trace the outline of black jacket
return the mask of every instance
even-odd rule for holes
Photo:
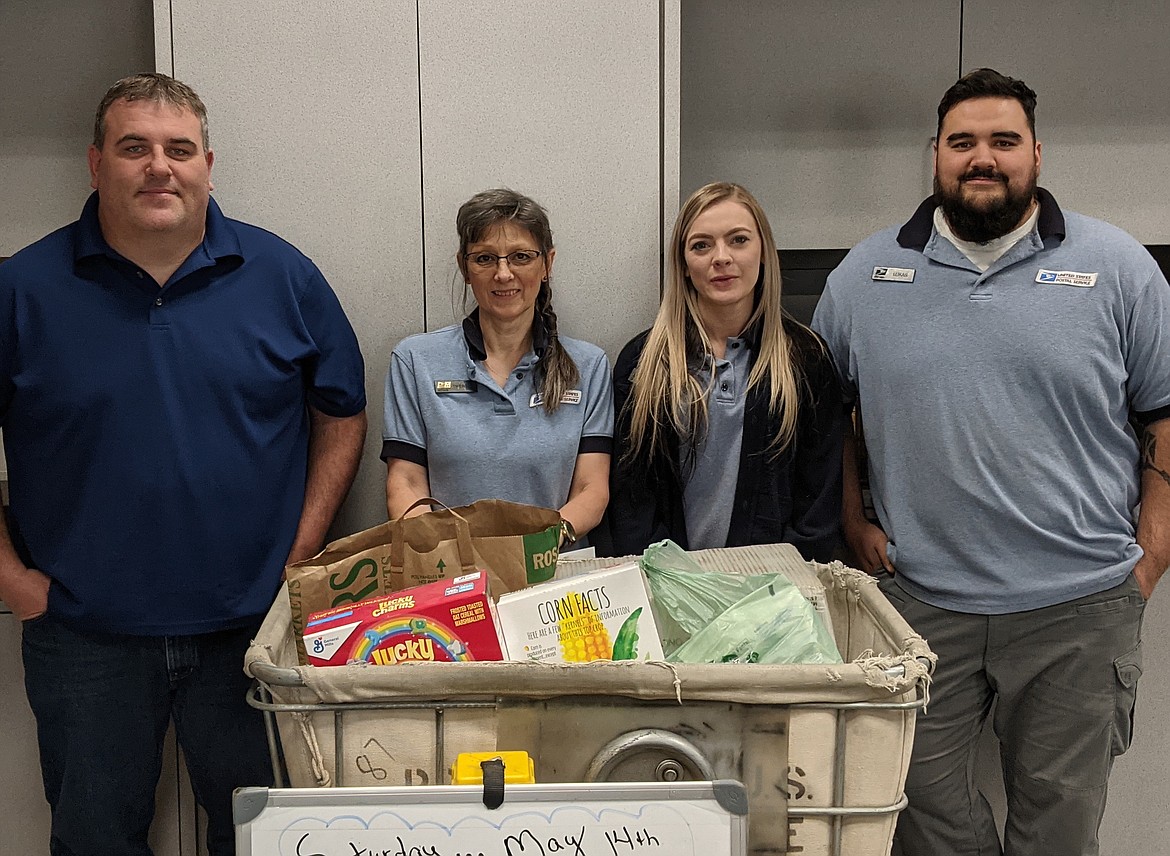
[[[795,344],[802,366],[798,423],[793,443],[778,456],[767,448],[778,429],[778,419],[768,413],[769,386],[765,381],[751,389],[746,400],[738,480],[726,546],[790,542],[807,558],[827,561],[838,541],[841,500],[841,461],[844,415],[839,383],[829,356],[815,333],[785,318],[785,331]],[[683,500],[684,475],[680,470],[679,437],[671,433],[666,449],[652,458],[626,462],[623,458],[629,446],[629,414],[625,410],[632,391],[632,376],[647,340],[648,330],[632,339],[621,352],[614,370],[616,420],[607,531],[613,542],[604,548],[613,555],[640,554],[649,544],[668,538],[688,549]],[[751,366],[758,356],[759,331],[755,328],[744,333],[751,348]]]

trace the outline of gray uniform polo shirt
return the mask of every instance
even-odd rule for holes
[[[480,499],[497,498],[555,509],[566,503],[578,454],[593,452],[612,452],[613,406],[611,374],[606,354],[595,345],[562,336],[558,341],[579,367],[580,381],[553,415],[546,414],[534,384],[538,354],[530,350],[500,387],[483,365],[482,339],[476,340],[477,326],[470,320],[464,324],[406,338],[393,351],[386,380],[382,458],[408,459],[427,468],[432,496],[450,506],[465,505]]]
[[[1140,485],[1138,442],[1128,420],[1132,412],[1150,418],[1170,417],[1170,288],[1149,253],[1129,235],[1101,221],[1062,211],[1042,189],[1040,225],[983,272],[931,227],[927,202],[904,228],[885,230],[858,244],[831,276],[812,323],[829,344],[848,396],[858,398],[864,415],[872,494],[903,586],[913,597],[950,610],[991,614],[1023,611],[1059,603],[1116,586],[1129,574],[1142,552],[1135,539],[1135,513]]]
[[[739,473],[748,376],[750,371],[750,350],[743,338],[728,338],[724,359],[710,358],[706,367],[698,371],[700,383],[709,387],[707,433],[695,450],[694,466],[684,487],[684,509],[687,537],[690,550],[726,547]],[[680,461],[685,473],[687,461]]]

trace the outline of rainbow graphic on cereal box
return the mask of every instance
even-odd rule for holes
[[[349,659],[361,662],[372,662],[382,665],[390,665],[409,660],[432,661],[465,661],[474,659],[460,638],[449,628],[431,619],[415,617],[403,617],[378,624],[366,629],[358,643],[354,645]]]
[[[357,664],[392,665],[408,662],[453,662],[503,659],[485,572],[476,572],[451,580],[440,581],[312,614],[306,624],[304,642],[311,666],[325,666]]]

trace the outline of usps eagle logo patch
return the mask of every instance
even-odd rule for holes
[[[884,266],[875,266],[873,270],[872,277],[872,281],[883,281],[909,283],[914,281],[915,273],[915,269]]]
[[[1095,272],[1056,271],[1044,269],[1040,269],[1037,274],[1035,282],[1045,284],[1051,284],[1087,288],[1095,286],[1099,274]]]
[[[582,400],[582,394],[581,390],[567,390],[562,395],[559,403],[564,404],[579,405]],[[542,405],[544,400],[542,393],[536,393],[530,397],[530,408],[534,408]]]

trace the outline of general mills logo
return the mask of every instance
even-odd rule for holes
[[[318,654],[322,653],[325,649],[325,645],[323,641],[319,638],[313,641],[313,652]]]

